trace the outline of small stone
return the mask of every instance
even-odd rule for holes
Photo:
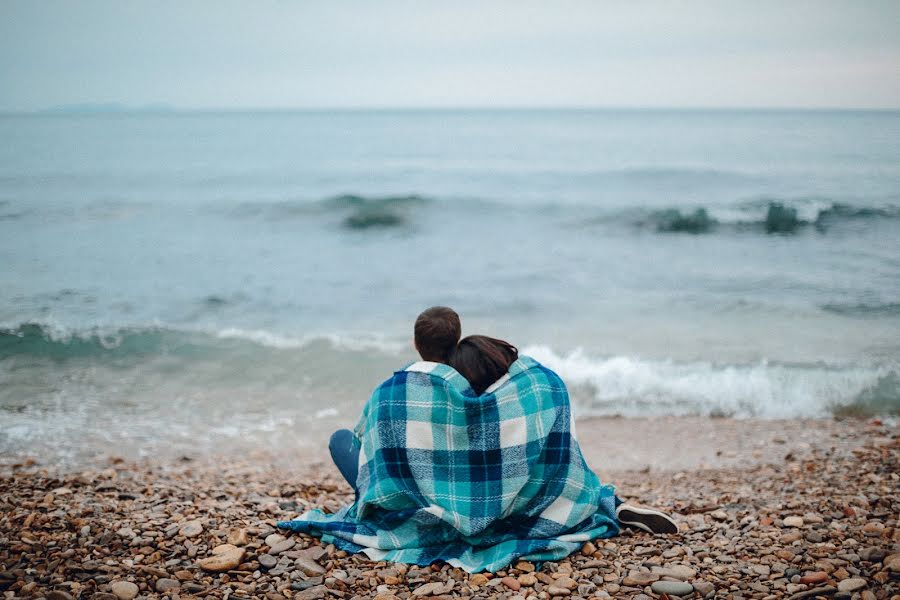
[[[270,547],[269,554],[273,555],[277,555],[290,549],[297,543],[292,537],[287,539],[283,540]]]
[[[116,581],[111,584],[110,589],[115,596],[121,600],[132,600],[139,594],[139,589],[137,585],[131,582],[125,581]]]
[[[571,595],[572,591],[567,588],[554,585],[548,585],[544,590],[552,596],[562,596]]]
[[[154,588],[160,593],[165,593],[171,590],[177,589],[181,587],[180,582],[176,580],[168,578],[160,578],[156,580]]]
[[[376,595],[374,600],[399,600],[399,598],[393,594],[391,593],[378,593],[380,594]]]
[[[694,589],[691,584],[683,582],[661,581],[656,581],[651,586],[652,591],[657,594],[665,594],[677,596],[683,596],[693,593]]]
[[[175,577],[176,578],[181,581],[189,581],[193,579],[193,572],[186,570],[179,570],[174,573]]]
[[[272,547],[288,538],[277,533],[272,533],[265,538],[265,544],[270,547]]]
[[[571,591],[577,588],[577,582],[571,578],[564,576],[555,580],[554,585],[559,587],[563,587]]]
[[[179,529],[178,534],[188,538],[195,537],[203,532],[203,525],[197,520],[192,520],[184,523]]]
[[[444,585],[442,582],[431,582],[420,586],[413,590],[412,595],[416,597],[436,595],[434,594],[439,593],[443,590]]]
[[[46,600],[74,600],[72,595],[66,592],[59,590],[53,590],[45,595]]]
[[[710,513],[710,515],[712,518],[718,521],[724,521],[728,519],[728,514],[723,510],[716,510]]]
[[[516,564],[514,568],[525,573],[530,573],[535,570],[535,566],[531,563],[527,561],[521,561]]]
[[[715,592],[715,586],[711,583],[703,581],[694,581],[693,586],[694,590],[703,597],[707,597],[711,595]]]
[[[828,580],[828,574],[823,571],[817,571],[815,572],[810,572],[804,575],[800,578],[799,583],[809,585],[813,585],[823,583]]]
[[[783,534],[781,538],[781,541],[786,544],[790,544],[801,539],[803,537],[801,531],[790,531]]]
[[[271,569],[275,567],[278,563],[278,559],[274,556],[267,554],[258,556],[258,561],[261,566],[267,569]]]
[[[216,547],[212,551],[213,555],[202,560],[198,561],[198,565],[205,570],[215,572],[221,572],[236,568],[242,561],[245,555],[245,550],[229,544],[224,544]]]
[[[893,572],[900,572],[900,553],[896,553],[887,556],[883,560],[884,569],[885,568]]]
[[[294,600],[320,600],[325,597],[327,590],[326,585],[318,585],[302,591],[301,591],[294,595]]]
[[[683,581],[689,580],[695,577],[697,573],[695,569],[689,567],[684,565],[673,565],[663,568],[654,567],[652,571],[661,577],[669,577]]]
[[[884,529],[884,524],[878,521],[870,521],[864,525],[862,529],[863,533],[869,536],[877,536],[881,534]]]
[[[307,576],[317,576],[322,575],[327,571],[320,564],[304,556],[302,556],[295,560],[295,566]]]
[[[597,548],[592,542],[588,541],[582,547],[581,553],[585,556],[592,556],[597,550]]]
[[[482,586],[487,583],[488,579],[485,575],[481,574],[476,574],[468,577],[468,582],[471,587],[477,587]]]
[[[660,576],[657,574],[632,571],[621,581],[623,585],[642,588],[650,584],[659,580]]]
[[[831,586],[823,586],[815,588],[796,592],[789,597],[789,600],[800,600],[806,598],[812,598],[818,596],[827,596],[834,595],[837,590]]]
[[[507,576],[501,579],[502,583],[508,588],[514,591],[519,591],[522,585],[518,580],[512,577]]]
[[[237,546],[246,546],[249,542],[249,537],[246,528],[236,528],[230,530],[227,541],[230,544]]]
[[[518,577],[518,582],[523,586],[530,587],[536,584],[537,580],[536,576],[532,573],[524,573]]]
[[[813,530],[808,532],[805,536],[806,540],[812,543],[819,543],[824,541],[824,535],[817,531]]]
[[[876,547],[869,547],[859,550],[858,555],[862,560],[875,563],[881,562],[887,557],[887,552],[885,549]]]
[[[193,594],[197,594],[205,591],[205,586],[199,583],[195,582],[187,582],[182,585],[182,590],[188,593]]]
[[[299,581],[291,584],[291,589],[294,591],[301,591],[306,590],[312,587],[323,584],[323,577],[313,577],[308,579]]]
[[[783,527],[791,527],[798,528],[803,527],[804,521],[802,517],[796,516],[788,516],[783,519]]]
[[[861,592],[861,600],[877,600],[877,598],[873,592],[869,590],[865,590]]]
[[[848,578],[838,583],[838,590],[842,592],[852,592],[860,590],[867,586],[866,580],[861,578]]]
[[[96,593],[91,596],[91,600],[118,600],[118,597],[111,593],[99,592],[101,593]]]

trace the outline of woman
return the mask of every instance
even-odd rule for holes
[[[509,369],[518,358],[518,349],[507,341],[480,335],[473,335],[460,340],[448,363],[467,379],[476,395],[495,390],[505,383]],[[651,533],[677,533],[677,526],[670,516],[659,511],[625,504],[616,496],[616,516],[621,524],[638,528]],[[572,426],[572,443],[577,445]]]
[[[557,560],[579,549],[588,540],[611,537],[636,514],[647,517],[634,524],[656,532],[651,517],[677,531],[672,522],[660,513],[634,510],[625,516],[611,485],[603,485],[586,463],[571,432],[571,409],[566,387],[557,374],[527,356],[521,358],[513,345],[481,335],[463,339],[449,355],[450,365],[425,360],[407,366],[378,387],[366,405],[353,437],[359,455],[357,475],[346,473],[356,492],[356,502],[332,515],[312,510],[296,520],[278,523],[279,527],[317,536],[347,552],[363,552],[373,559],[426,565],[440,560],[471,572],[500,570],[517,560]]]

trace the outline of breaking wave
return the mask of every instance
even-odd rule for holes
[[[718,364],[707,362],[679,362],[627,356],[596,357],[577,351],[563,354],[545,345],[523,347],[523,351],[559,373],[569,387],[580,415],[693,415],[773,418],[900,414],[900,371],[896,366],[830,365],[819,363],[785,363],[764,361],[748,364]],[[188,381],[193,368],[215,379],[238,374],[245,382],[266,381],[274,371],[288,373],[297,386],[306,386],[308,377],[320,378],[325,373],[368,373],[358,382],[359,390],[374,385],[410,358],[407,341],[376,335],[329,335],[292,336],[268,331],[227,328],[215,331],[195,331],[156,326],[141,328],[92,328],[72,330],[48,324],[28,323],[0,329],[0,367],[9,358],[8,368],[19,369],[28,364],[34,374],[68,368],[81,369],[86,361],[93,368],[153,370],[168,378],[177,372]],[[316,394],[333,397],[340,392],[327,377],[316,385]]]
[[[884,367],[840,367],[818,364],[795,364],[762,362],[742,365],[719,365],[706,362],[684,363],[648,360],[628,356],[591,357],[578,350],[568,354],[560,354],[545,346],[531,346],[522,350],[560,374],[570,389],[578,414],[604,416],[689,415],[772,418],[819,417],[840,414],[876,415],[881,414],[900,415],[900,381],[897,371]]]
[[[808,227],[823,232],[842,223],[883,219],[900,219],[900,206],[893,205],[877,206],[856,206],[844,203],[810,199],[788,200],[763,199],[732,206],[689,209],[667,209],[655,211],[638,218],[637,224],[664,233],[682,233],[701,234],[723,229],[760,231],[769,234],[792,234]]]

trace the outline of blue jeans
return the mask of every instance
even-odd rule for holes
[[[357,484],[359,451],[353,444],[353,434],[350,430],[344,429],[339,429],[331,437],[329,443],[329,449],[333,462],[349,485],[353,488],[354,492],[358,494]]]

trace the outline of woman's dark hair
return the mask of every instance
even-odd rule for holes
[[[510,366],[518,357],[518,351],[516,347],[505,341],[481,335],[472,335],[460,340],[454,351],[450,356],[449,365],[466,378],[477,395],[481,394],[508,371]]]
[[[454,310],[447,307],[435,306],[424,311],[417,317],[414,327],[414,339],[416,347],[423,360],[436,362],[447,363],[450,355],[460,338],[461,334],[461,326],[459,316]]]

